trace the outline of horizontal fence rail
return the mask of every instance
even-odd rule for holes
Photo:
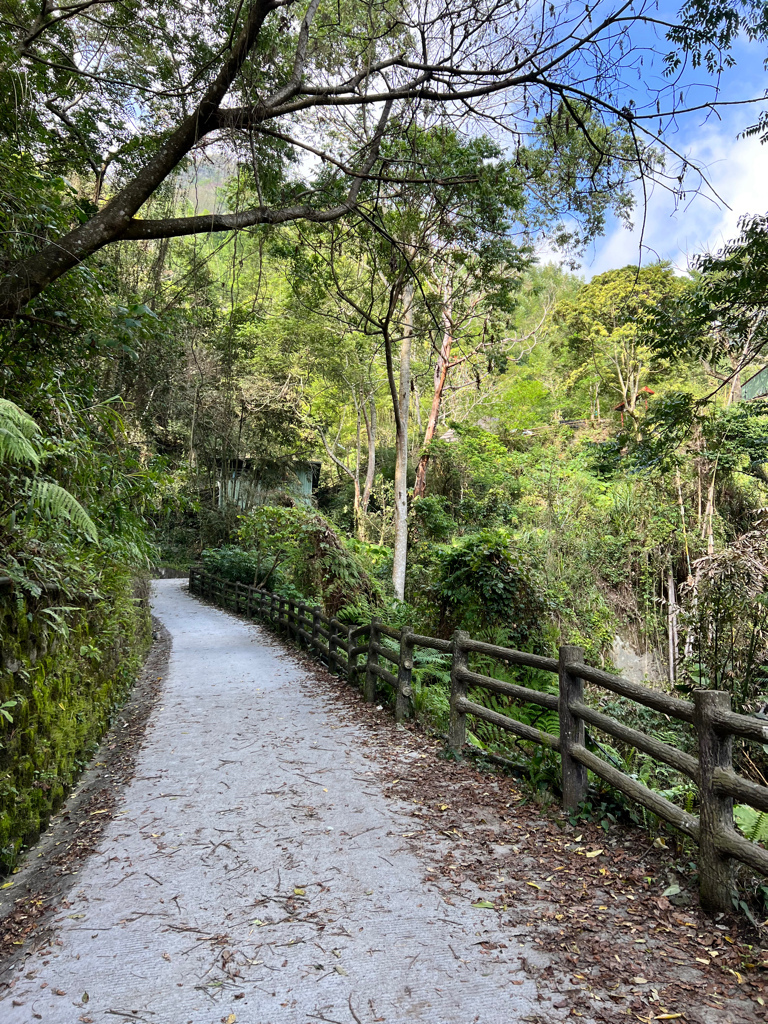
[[[323,659],[331,672],[344,675],[349,683],[361,685],[366,702],[374,702],[380,680],[392,687],[395,694],[395,720],[401,722],[412,713],[412,677],[415,649],[424,648],[451,656],[449,748],[460,755],[467,743],[467,716],[503,729],[519,739],[540,745],[560,754],[564,809],[575,811],[588,794],[588,771],[698,842],[701,905],[714,912],[731,910],[734,859],[768,876],[768,850],[736,833],[733,820],[733,799],[768,814],[768,787],[739,776],[732,767],[733,738],[768,744],[768,723],[731,711],[729,693],[696,689],[692,701],[682,700],[585,664],[581,648],[563,645],[556,660],[479,641],[458,629],[451,640],[420,635],[407,626],[398,631],[374,618],[370,623],[350,626],[304,603],[255,587],[223,580],[199,567],[190,568],[190,591],[226,609],[266,622]],[[587,745],[586,725],[673,768],[697,786],[699,815],[694,815],[617,767]],[[629,726],[585,702],[585,682],[691,726],[691,745],[697,756]],[[551,673],[558,678],[557,693],[547,693],[472,670],[468,663],[471,656]],[[478,691],[499,695],[517,703],[537,706],[559,716],[559,736],[482,705],[472,698]]]

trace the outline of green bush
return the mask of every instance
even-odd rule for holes
[[[258,559],[254,553],[246,551],[234,545],[229,545],[214,549],[206,549],[201,554],[201,561],[205,569],[212,574],[233,582],[237,582],[250,586],[258,582]]]
[[[203,552],[203,563],[208,569],[232,580],[263,587],[283,595],[321,604],[328,615],[339,615],[348,607],[353,608],[352,618],[360,615],[362,609],[371,610],[381,602],[379,587],[369,574],[362,558],[336,532],[328,521],[315,510],[302,506],[289,507],[263,505],[240,517],[239,548],[229,547]]]
[[[515,648],[536,649],[541,646],[543,631],[551,610],[545,598],[539,593],[530,571],[513,552],[509,533],[502,529],[485,529],[463,538],[436,555],[436,576],[431,585],[432,596],[437,605],[441,630],[448,633],[457,626],[479,636],[492,636]]]
[[[418,538],[441,541],[449,539],[457,530],[457,522],[449,512],[450,504],[448,499],[441,495],[432,494],[417,499],[413,502],[411,513],[413,522],[414,532]]]

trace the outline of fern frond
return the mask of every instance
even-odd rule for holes
[[[36,469],[40,464],[40,456],[32,441],[39,432],[38,426],[30,416],[14,403],[5,399],[0,399],[0,464],[7,462],[17,464],[31,463]]]
[[[27,413],[14,403],[6,399],[0,398],[0,427],[7,429],[12,428],[29,440],[39,434],[40,430],[35,420]]]
[[[739,828],[748,839],[753,842],[768,843],[768,814],[758,811],[747,805],[739,804],[734,807],[734,818]]]
[[[14,428],[0,425],[0,464],[7,463],[12,463],[17,465],[30,464],[37,468],[40,462],[39,454],[27,438],[20,432]]]
[[[64,517],[68,519],[74,527],[84,533],[88,539],[94,542],[98,541],[98,533],[95,525],[82,506],[69,491],[50,481],[34,480],[30,487],[30,497],[34,506],[45,515],[55,519]]]

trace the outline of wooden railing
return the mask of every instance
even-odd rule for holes
[[[376,618],[366,625],[349,626],[313,607],[259,588],[230,582],[194,566],[190,571],[190,592],[233,611],[265,621],[325,660],[330,671],[344,675],[351,684],[361,680],[365,701],[375,701],[377,680],[386,681],[395,691],[395,719],[401,721],[410,714],[414,648],[429,648],[451,656],[451,674],[449,747],[459,754],[465,747],[468,715],[559,753],[561,759],[563,806],[574,811],[587,796],[588,770],[697,842],[701,904],[710,911],[731,910],[734,858],[768,876],[768,851],[740,835],[733,826],[733,799],[768,813],[768,788],[738,775],[732,767],[733,737],[768,744],[768,725],[754,717],[732,712],[728,692],[695,689],[692,701],[682,700],[585,664],[581,648],[563,645],[556,660],[479,641],[458,629],[450,640],[418,635],[409,627],[394,631]],[[697,788],[699,815],[691,814],[658,792],[637,781],[586,746],[586,724],[642,752],[691,779]],[[692,754],[628,726],[584,702],[585,682],[692,726]],[[469,659],[474,653],[499,662],[553,672],[559,679],[558,693],[546,693],[469,670]],[[546,732],[468,699],[470,686],[558,713],[559,735]],[[381,643],[384,637],[398,643],[398,650]]]

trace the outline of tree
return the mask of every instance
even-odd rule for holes
[[[662,356],[675,359],[697,357],[705,361],[709,374],[729,386],[728,401],[739,400],[742,372],[761,355],[768,341],[768,215],[744,216],[740,222],[741,231],[738,238],[727,243],[718,252],[700,254],[694,258],[695,279],[692,287],[681,293],[675,302],[665,304],[656,311],[654,321],[654,349]]]
[[[427,321],[427,333],[437,335],[431,346],[434,354],[433,393],[413,490],[414,500],[426,495],[426,476],[430,455],[429,447],[435,435],[445,393],[449,388],[454,369],[463,368],[463,381],[452,390],[476,384],[479,389],[481,378],[491,372],[496,364],[508,365],[529,355],[536,343],[538,331],[549,311],[545,307],[537,324],[527,333],[508,333],[518,291],[522,284],[522,270],[530,260],[530,253],[506,251],[504,262],[495,265],[487,260],[473,260],[465,256],[459,260],[450,259],[442,266],[441,279],[436,284],[440,331],[430,331],[431,324]]]
[[[685,283],[675,276],[668,264],[661,263],[638,269],[632,266],[598,275],[571,300],[560,303],[553,317],[565,330],[567,347],[571,354],[576,368],[572,379],[594,375],[596,382],[596,396],[602,391],[619,399],[618,405],[636,426],[638,419],[638,402],[642,400],[643,390],[651,380],[654,356],[651,344],[651,329],[656,311],[685,288]]]
[[[383,142],[381,154],[411,176],[396,194],[380,200],[375,213],[350,217],[346,223],[323,230],[300,231],[302,252],[296,253],[299,264],[306,265],[306,249],[314,253],[313,275],[320,268],[347,311],[333,314],[347,330],[377,340],[383,351],[395,428],[395,468],[394,491],[395,531],[393,570],[394,595],[404,597],[407,550],[409,425],[413,351],[418,335],[432,341],[445,323],[447,277],[453,275],[451,320],[473,323],[481,295],[487,308],[491,291],[498,308],[510,308],[522,269],[533,259],[529,239],[532,228],[558,230],[557,209],[547,210],[537,201],[529,202],[525,182],[535,180],[545,193],[567,202],[577,182],[592,172],[595,186],[592,202],[582,204],[581,219],[589,231],[598,229],[607,209],[624,210],[628,195],[625,188],[608,188],[600,168],[593,166],[594,155],[569,147],[574,136],[560,124],[560,145],[547,152],[550,136],[544,131],[536,148],[527,151],[526,166],[505,158],[498,144],[486,137],[466,138],[444,125],[426,129],[415,124],[403,139]],[[428,428],[433,432],[451,357],[452,335],[437,348],[438,385]],[[450,169],[453,178],[428,186],[417,175],[435,179],[441,169]],[[469,344],[465,353],[487,345],[479,337],[477,345]],[[317,287],[317,277],[313,276],[310,291]],[[435,302],[434,287],[441,296]]]
[[[3,2],[6,35],[0,51],[1,122],[9,140],[41,158],[54,174],[67,168],[92,177],[92,203],[74,211],[68,232],[44,222],[23,251],[9,255],[0,284],[0,319],[49,313],[45,301],[33,302],[50,285],[116,240],[156,239],[304,220],[326,223],[401,187],[413,178],[381,155],[384,140],[401,136],[416,117],[477,125],[501,123],[510,133],[513,152],[533,129],[555,138],[561,130],[577,133],[609,176],[652,175],[644,143],[657,138],[655,123],[679,114],[678,84],[674,79],[634,101],[633,25],[669,28],[657,15],[654,0],[598,1],[594,6],[540,5],[532,0],[466,0],[461,4],[382,0],[353,3],[330,0],[271,0],[194,6],[194,25],[182,0],[155,0],[148,4],[92,0],[60,7],[52,0]],[[154,218],[137,216],[165,181],[194,154],[227,149],[246,170],[251,184],[228,212]],[[728,50],[736,33],[729,11],[756,11],[758,0],[734,0],[733,5],[710,13],[704,26],[696,31],[694,4],[688,4],[668,63],[680,49],[696,53],[709,44]],[[584,118],[580,105],[585,104],[606,130],[599,139]],[[307,175],[306,160],[321,161],[320,173]],[[593,192],[593,179],[581,178],[585,198]],[[618,138],[628,133],[632,151]],[[417,172],[416,180],[436,180]],[[758,34],[764,24],[753,18]]]

